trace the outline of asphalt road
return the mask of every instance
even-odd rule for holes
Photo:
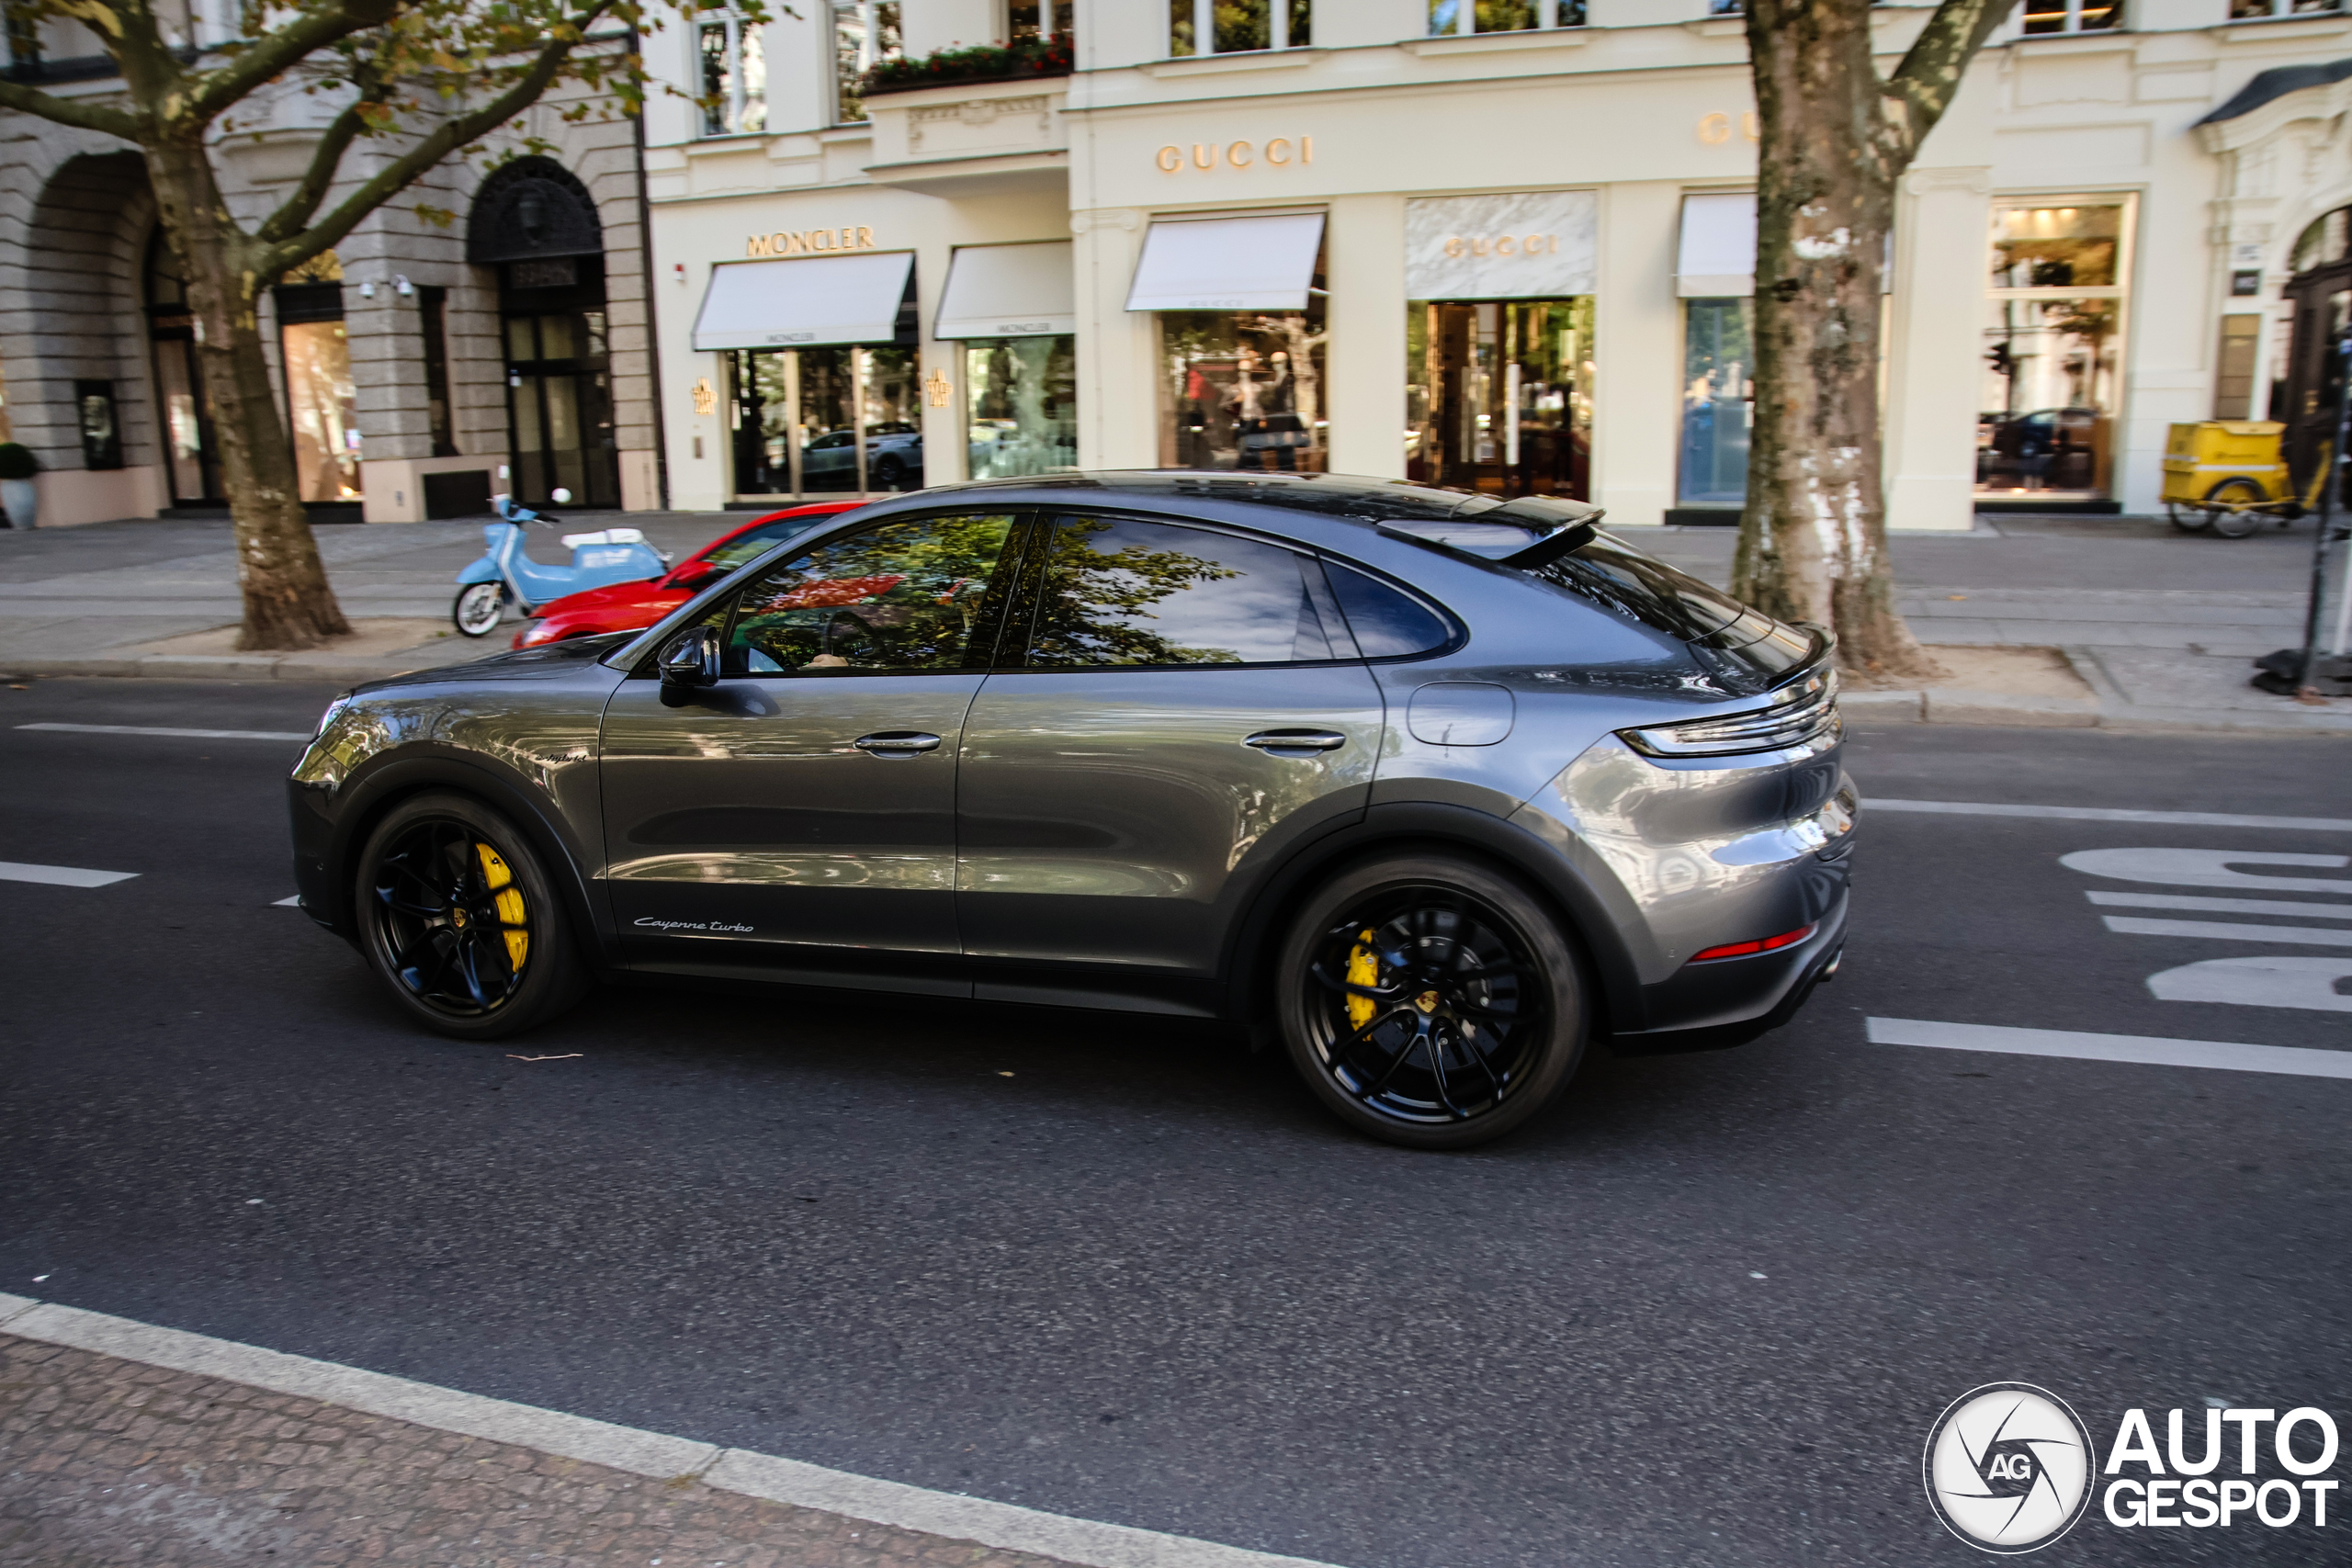
[[[2352,956],[2340,947],[2110,931],[2086,892],[2206,893],[2100,878],[2058,863],[2077,850],[2148,847],[2352,854],[2352,832],[1871,813],[1844,973],[1789,1029],[1733,1053],[1589,1066],[1559,1110],[1512,1141],[1464,1156],[1414,1155],[1354,1139],[1230,1036],[1185,1023],[854,997],[613,989],[519,1045],[460,1046],[405,1027],[349,952],[289,908],[280,742],[24,730],[37,721],[307,731],[327,690],[67,680],[0,692],[0,860],[138,873],[103,888],[0,884],[0,1289],[868,1474],[1364,1568],[1976,1562],[1922,1502],[1920,1444],[1946,1403],[1979,1383],[2019,1379],[2059,1392],[2106,1444],[2124,1409],[2231,1404],[2352,1411],[2346,1080],[1869,1044],[1866,1016],[2347,1050],[2345,1012],[2154,999],[2151,974],[2225,955]],[[1868,794],[1911,798],[2352,818],[2352,749],[2344,744],[1901,728],[1855,737],[1849,761]],[[2049,1562],[2340,1563],[2352,1498],[2326,1529],[2117,1529],[2092,1513]]]

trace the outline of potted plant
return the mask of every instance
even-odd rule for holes
[[[36,526],[38,508],[38,490],[34,481],[41,465],[31,449],[14,442],[0,442],[0,509],[4,509],[6,525],[28,530]]]

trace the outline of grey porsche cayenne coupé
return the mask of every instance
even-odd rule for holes
[[[1347,1123],[1408,1146],[1462,1147],[1507,1132],[1552,1101],[1591,1045],[1636,1054],[1737,1044],[1787,1020],[1840,956],[1856,799],[1844,773],[1827,639],[1764,616],[1594,528],[1589,506],[1482,497],[1335,475],[1080,474],[933,488],[827,519],[711,586],[650,631],[546,646],[368,685],[332,705],[289,784],[299,886],[311,917],[356,945],[415,1020],[461,1038],[498,1037],[554,1018],[602,973],[750,979],[1230,1020],[1280,1043],[1316,1095]]]

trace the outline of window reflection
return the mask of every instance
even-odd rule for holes
[[[975,627],[1013,519],[1001,514],[932,518],[886,525],[828,543],[763,575],[742,593],[729,638],[727,666],[731,674],[768,674],[956,669],[990,650],[976,645]]]
[[[1498,494],[1589,497],[1593,378],[1593,301],[1589,296],[1557,299],[1408,303],[1408,479],[1419,482]]]
[[[354,502],[360,499],[360,436],[345,324],[340,320],[290,323],[280,329],[300,496],[306,502]]]
[[[1744,298],[1696,298],[1686,300],[1685,365],[1679,500],[1685,504],[1737,507],[1745,504],[1752,420],[1753,374],[1753,301]]]
[[[745,497],[859,494],[921,489],[925,482],[919,353],[911,348],[884,345],[868,348],[831,347],[788,351],[744,351],[731,355],[732,434],[735,492]]]
[[[1325,471],[1328,457],[1324,389],[1326,333],[1319,289],[1306,310],[1262,312],[1182,311],[1157,314],[1160,343],[1161,466],[1193,468]]]
[[[1026,664],[1033,669],[1295,662],[1335,658],[1316,607],[1307,572],[1317,569],[1293,552],[1269,544],[1193,528],[1133,520],[1064,517],[1054,524]]]
[[[1069,470],[1077,465],[1074,336],[1064,334],[967,341],[965,347],[970,478],[1012,478]]]
[[[2122,198],[1997,202],[1994,212],[1984,347],[1976,481],[1979,493],[2065,500],[2096,500],[2112,488],[2113,424],[2120,400],[2119,351],[2128,293],[2130,204]]]

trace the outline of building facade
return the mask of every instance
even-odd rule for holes
[[[1756,121],[1736,0],[1290,0],[1217,7],[1187,0],[825,0],[766,25],[676,24],[648,50],[692,94],[649,110],[647,167],[672,499],[700,509],[1076,466],[1328,468],[1491,491],[1589,496],[1622,523],[1735,521],[1746,484]],[[2316,272],[2346,262],[2339,211],[2352,197],[2344,116],[2352,24],[2330,0],[2028,0],[1981,59],[1902,186],[1885,313],[1886,479],[1893,526],[1965,530],[1980,507],[2154,510],[2169,423],[2280,413],[2320,395],[2315,344],[2346,294]],[[899,87],[953,66],[942,50],[1071,31],[1068,73]],[[1874,23],[1890,70],[1928,8],[1886,4]]]
[[[499,491],[542,502],[561,487],[585,505],[653,508],[662,502],[636,122],[602,116],[570,124],[559,95],[491,138],[481,159],[442,166],[268,293],[263,326],[304,498],[315,521],[401,521],[481,513]],[[43,525],[224,509],[209,399],[182,294],[139,152],[108,137],[0,112],[0,433],[38,455]],[[288,88],[214,143],[223,190],[242,220],[254,223],[291,190],[336,102]],[[10,77],[57,95],[104,98],[123,89],[81,24],[55,21],[10,32]],[[346,156],[335,202],[378,157],[364,141]],[[195,17],[199,45],[225,36],[232,12]],[[418,215],[420,204],[457,215],[444,227]]]

